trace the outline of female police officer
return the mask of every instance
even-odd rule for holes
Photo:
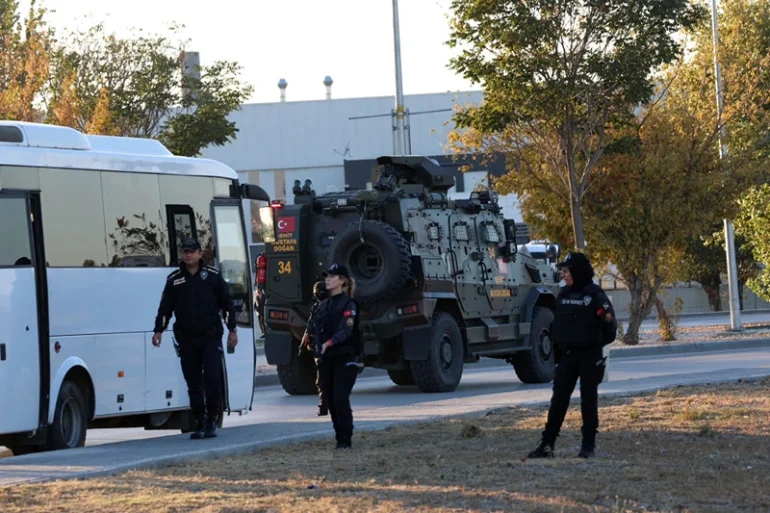
[[[594,271],[587,257],[583,253],[572,252],[559,264],[565,284],[556,301],[555,318],[551,326],[550,337],[557,350],[557,365],[555,371],[552,397],[546,425],[539,446],[529,454],[529,458],[542,458],[553,457],[554,446],[569,405],[570,399],[579,376],[582,420],[582,442],[579,457],[588,458],[594,455],[596,434],[598,427],[598,386],[603,379],[607,361],[603,354],[603,347],[615,340],[617,325],[611,303],[601,288],[592,282]]]
[[[350,396],[358,374],[358,307],[353,299],[355,283],[344,266],[335,263],[325,273],[325,284],[330,296],[322,302],[317,310],[316,335],[314,339],[320,376],[320,381],[324,402],[328,407],[335,431],[338,449],[350,448],[353,429],[353,420],[350,402]]]

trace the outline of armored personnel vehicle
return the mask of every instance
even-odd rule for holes
[[[448,192],[455,180],[434,160],[421,156],[379,157],[371,189],[315,194],[310,181],[294,184],[294,205],[276,203],[261,210],[266,252],[258,275],[266,294],[265,318],[266,324],[265,353],[268,364],[275,365],[284,390],[290,394],[315,394],[315,367],[311,356],[297,354],[312,304],[312,286],[333,261],[345,265],[357,283],[355,297],[359,303],[363,366],[385,369],[396,385],[416,385],[422,392],[445,392],[454,390],[460,382],[464,365],[488,356],[510,362],[521,382],[529,383],[551,382],[555,364],[549,333],[557,285],[552,268],[517,249],[515,221],[504,219],[494,191],[473,192],[468,199],[449,199]]]

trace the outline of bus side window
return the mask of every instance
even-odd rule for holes
[[[193,208],[188,205],[166,205],[170,251],[170,265],[175,267],[181,259],[181,251],[177,248],[181,248],[183,242],[189,238],[197,238],[198,236]]]

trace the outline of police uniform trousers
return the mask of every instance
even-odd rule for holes
[[[358,375],[358,367],[355,362],[344,359],[330,359],[322,358],[318,365],[319,376],[324,402],[328,407],[338,443],[351,440],[353,430],[353,419],[350,401],[350,396]]]
[[[583,423],[582,430],[584,446],[594,447],[598,427],[598,386],[603,380],[606,367],[606,363],[601,346],[581,348],[567,348],[561,349],[562,355],[555,369],[552,398],[545,429],[543,433],[543,443],[553,444],[558,436],[577,382],[580,378],[580,388],[581,410]]]
[[[221,337],[208,335],[201,337],[183,337],[179,342],[179,348],[182,370],[188,389],[191,409],[196,419],[202,421],[207,418],[215,421],[220,412],[222,403],[221,390],[222,368],[222,348]],[[205,404],[204,401],[204,389],[205,391]]]

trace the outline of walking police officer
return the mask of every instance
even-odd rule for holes
[[[157,348],[161,343],[162,333],[168,326],[172,312],[175,317],[173,331],[177,341],[183,374],[187,385],[191,409],[198,424],[190,439],[212,438],[216,436],[217,421],[222,405],[221,387],[223,354],[221,341],[224,332],[219,312],[223,313],[229,331],[228,350],[233,351],[238,342],[234,306],[230,296],[228,286],[216,268],[204,265],[201,247],[197,240],[189,239],[182,244],[183,258],[179,269],[168,275],[155,322],[153,343]]]
[[[358,358],[360,340],[358,330],[358,306],[354,299],[355,283],[344,266],[334,263],[325,273],[325,284],[330,296],[319,305],[313,340],[318,358],[321,388],[325,403],[328,407],[335,432],[338,449],[350,449],[353,430],[353,419],[350,401],[350,396],[358,374]]]
[[[301,357],[305,351],[313,351],[313,343],[314,335],[317,325],[317,315],[318,309],[322,302],[329,297],[326,289],[325,282],[320,281],[315,283],[313,290],[314,299],[314,303],[311,310],[306,329],[300,344],[299,355]],[[318,366],[320,353],[315,356],[316,374],[316,386],[319,398],[318,411],[317,416],[328,416],[328,407],[324,400],[320,379],[320,372]]]
[[[617,325],[613,307],[601,287],[593,283],[594,271],[587,257],[583,253],[571,252],[559,265],[565,285],[556,300],[555,317],[550,329],[550,337],[555,346],[557,357],[552,396],[547,422],[539,446],[529,454],[529,458],[542,458],[553,457],[554,445],[563,423],[576,382],[580,377],[580,390],[582,421],[582,442],[578,457],[589,458],[594,455],[596,436],[598,428],[598,385],[602,382],[606,367],[606,359],[603,355],[603,347],[615,340]]]

